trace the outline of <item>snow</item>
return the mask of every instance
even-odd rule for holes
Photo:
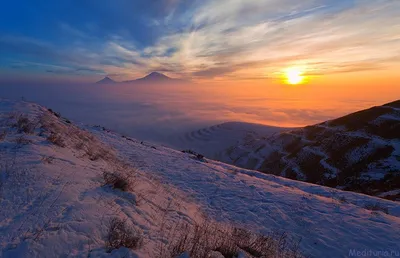
[[[222,223],[240,225],[252,230],[267,233],[273,231],[285,231],[294,239],[301,239],[300,248],[309,257],[347,257],[350,250],[400,250],[400,211],[400,203],[355,193],[342,191],[239,168],[212,160],[198,161],[189,154],[122,136],[117,133],[84,125],[76,126],[49,114],[47,109],[32,103],[1,100],[0,105],[1,130],[7,130],[7,135],[0,143],[1,172],[0,203],[0,257],[159,257],[157,248],[167,241],[164,229],[183,220],[191,223],[206,215]],[[10,112],[23,112],[33,119],[45,114],[50,123],[66,140],[66,147],[62,148],[49,143],[44,135],[40,136],[39,131],[27,136],[33,143],[21,146],[14,142],[19,135],[15,129],[8,128],[6,122]],[[134,251],[123,247],[108,254],[103,247],[108,221],[115,216],[128,220],[132,226],[140,230],[145,240],[143,247]],[[132,192],[122,192],[103,185],[102,173],[117,171],[129,175],[134,184]],[[81,138],[96,150],[107,150],[107,159],[89,160],[87,152],[73,148]],[[388,213],[367,210],[364,205],[377,203],[388,209]],[[52,162],[46,162],[45,157],[52,157]]]
[[[357,189],[359,182],[352,179],[350,174],[354,175],[365,182],[365,186],[361,187],[366,192],[372,195],[378,195],[383,191],[394,190],[395,184],[386,181],[385,176],[389,173],[396,174],[400,167],[400,135],[396,135],[396,121],[400,121],[400,117],[396,108],[386,107],[389,113],[362,123],[358,129],[350,130],[343,125],[333,126],[331,121],[299,129],[283,132],[270,136],[263,137],[259,136],[250,140],[243,137],[239,138],[237,143],[227,148],[221,152],[217,159],[224,162],[245,168],[259,170],[283,176],[288,175],[292,177],[293,173],[286,172],[295,172],[297,179],[306,181],[332,185],[332,179],[340,178],[344,175],[348,179],[344,182],[337,181],[337,188]],[[374,182],[378,185],[384,181],[386,189],[372,186]],[[275,160],[280,164],[264,163],[269,160]],[[386,198],[397,199],[395,195]],[[313,165],[316,173],[311,172]],[[316,182],[314,177],[320,177]],[[357,118],[357,112],[353,116]],[[314,162],[311,156],[315,157]]]

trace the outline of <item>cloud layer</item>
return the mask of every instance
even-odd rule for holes
[[[118,0],[114,1],[98,0],[67,1],[63,4],[56,1],[43,1],[39,4],[21,0],[6,4],[0,13],[0,71],[20,70],[46,74],[72,75],[81,77],[111,75],[122,80],[137,77],[154,70],[165,72],[173,76],[197,79],[218,79],[275,78],[288,66],[302,66],[308,74],[314,75],[391,69],[400,63],[400,2],[396,0],[262,0],[185,1],[175,0],[138,1]],[[22,11],[20,6],[26,6]]]

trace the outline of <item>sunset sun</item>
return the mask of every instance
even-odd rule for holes
[[[287,69],[284,71],[285,83],[293,85],[295,85],[303,83],[305,78],[304,73],[305,72],[301,69],[296,67],[291,67]]]

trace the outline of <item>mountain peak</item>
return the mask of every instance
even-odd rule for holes
[[[159,83],[161,84],[166,83],[164,84],[171,83],[185,83],[186,81],[181,79],[173,78],[167,76],[159,72],[154,71],[141,78],[140,78],[133,80],[123,81],[126,83]]]
[[[95,83],[98,84],[113,84],[117,82],[113,80],[109,77],[107,76],[101,80]]]
[[[151,72],[151,73],[142,78],[143,79],[149,80],[147,79],[154,80],[170,80],[171,78],[161,73],[157,72]]]

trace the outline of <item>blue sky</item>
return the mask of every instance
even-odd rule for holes
[[[230,79],[267,78],[277,76],[285,67],[302,66],[310,74],[343,73],[360,71],[388,69],[398,64],[400,52],[400,1],[396,0],[212,0],[193,1],[173,0],[70,0],[48,1],[13,0],[4,2],[0,11],[0,73],[10,77],[22,75],[40,78],[53,77],[91,80],[107,75],[119,80],[132,79],[153,71],[159,71],[175,77],[202,79],[226,78]]]

